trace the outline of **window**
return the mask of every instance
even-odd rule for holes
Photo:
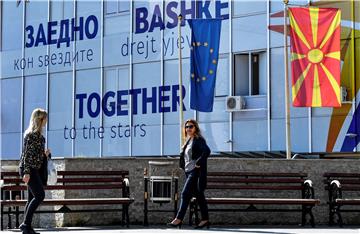
[[[234,62],[235,66],[234,70],[235,80],[235,95],[245,96],[262,95],[266,94],[266,52],[249,52],[247,53],[239,54],[235,55],[235,60]]]
[[[0,19],[2,19],[2,3],[0,3]],[[2,51],[2,36],[0,36],[0,51]],[[0,21],[0,35],[2,35],[2,24]]]
[[[15,2],[11,1],[2,1],[1,3],[2,7],[0,23],[1,25],[1,43],[2,43],[1,47],[2,51],[13,50],[21,50],[22,46],[22,41],[23,35],[22,37],[23,25],[23,10],[21,6],[17,7]]]
[[[52,151],[52,155],[55,156],[68,157],[72,155],[72,140],[69,136],[71,127],[72,129],[72,123],[73,115],[72,117],[73,95],[73,77],[72,70],[68,72],[61,72],[51,73],[49,79],[49,100],[48,98],[49,106],[48,112],[49,114],[49,118],[48,125],[49,123],[48,136],[48,146]]]
[[[126,12],[130,11],[130,1],[126,1],[120,0],[118,2],[118,12]]]
[[[122,13],[131,11],[130,10],[130,1],[120,0],[107,0],[105,4],[105,13],[106,15]]]
[[[20,140],[22,136],[21,131],[21,122],[22,118],[21,113],[21,78],[19,77],[9,79],[2,79],[0,82],[0,100],[1,104],[0,111],[1,109],[0,142],[0,153],[2,159],[18,159],[20,154]]]

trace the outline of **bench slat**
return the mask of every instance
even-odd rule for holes
[[[257,204],[261,204],[288,205],[303,205],[301,204],[311,205],[320,204],[320,200],[318,199],[290,199],[270,198],[208,198],[206,199],[209,204]]]
[[[207,189],[229,189],[248,190],[301,190],[304,188],[301,186],[261,186],[243,185],[239,185],[217,184],[213,184],[209,183],[207,186]]]
[[[80,176],[85,175],[83,176],[90,175],[129,175],[129,172],[127,171],[59,171],[61,170],[57,171],[59,176],[60,175],[62,176],[64,175],[66,176],[71,175],[76,176]],[[19,172],[1,172],[0,175],[1,177],[8,176],[19,176]]]
[[[338,179],[339,181],[342,185],[345,184],[356,184],[360,185],[360,178],[358,179]],[[328,183],[332,181],[332,180],[333,179],[324,181],[324,183]]]
[[[341,186],[342,191],[360,191],[360,186],[342,185]],[[329,191],[327,190],[329,190],[329,186],[325,186],[325,190]]]
[[[90,199],[53,199],[49,200],[45,199],[41,204],[42,205],[90,205],[98,205],[117,204],[129,204],[131,203],[135,200],[131,198],[100,198],[92,199],[88,198]],[[4,200],[6,201],[2,201],[2,204],[6,206],[16,205],[20,205],[24,206],[26,204],[27,200]]]
[[[19,176],[19,173],[17,172],[6,172],[2,171],[1,173],[0,171],[0,175],[1,177],[6,176]]]
[[[129,175],[129,172],[127,171],[58,171],[58,175],[65,176],[70,176],[68,175],[75,176],[80,176],[97,175]]]
[[[230,183],[275,183],[302,183],[306,180],[302,179],[292,178],[231,178],[215,177],[211,177],[211,176],[207,178],[208,183],[209,182],[213,182]]]
[[[334,201],[338,204],[351,205],[360,205],[360,199],[337,199]]]
[[[349,177],[356,178],[356,177],[360,178],[360,173],[324,173],[324,177]]]
[[[119,177],[112,177],[114,178],[108,177],[104,177],[106,178],[58,178],[57,181],[59,183],[95,183],[114,182],[122,182],[123,180],[123,178]],[[4,184],[24,184],[21,178],[3,178]]]
[[[122,189],[124,185],[120,184],[107,184],[105,185],[52,185],[44,186],[44,189],[47,190],[76,190],[95,189]],[[17,186],[13,185],[15,186],[3,186],[2,189],[4,191],[20,191],[27,190],[27,186],[23,185]]]
[[[275,177],[307,177],[307,174],[305,173],[277,173],[259,172],[210,172],[209,171],[208,176],[226,176],[230,177],[237,176],[256,176]]]

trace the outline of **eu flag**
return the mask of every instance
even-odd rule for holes
[[[215,86],[217,65],[218,63],[219,47],[221,27],[221,19],[192,19],[188,21],[192,31],[191,42],[191,55],[190,66],[191,75],[190,82],[191,86],[190,93],[190,107],[195,110],[205,112],[212,112],[213,108]]]

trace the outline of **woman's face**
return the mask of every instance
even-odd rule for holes
[[[189,122],[187,124],[186,122],[185,128],[187,135],[191,137],[194,136],[195,131],[195,127],[193,123]]]

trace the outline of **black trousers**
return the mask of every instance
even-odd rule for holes
[[[31,169],[30,174],[30,179],[28,183],[28,200],[25,206],[24,215],[24,223],[27,225],[31,226],[33,215],[36,210],[45,197],[45,193],[40,175],[39,170],[33,169]]]
[[[199,188],[203,187],[198,184],[199,178],[199,172],[198,168],[193,170],[189,172],[186,172],[186,181],[184,185],[184,187],[181,194],[181,200],[180,207],[177,214],[176,218],[182,220],[183,220],[188,206],[192,197],[195,196],[199,205],[201,213],[202,219],[203,220],[208,220],[209,218],[208,213],[208,209],[205,197],[204,190]]]

